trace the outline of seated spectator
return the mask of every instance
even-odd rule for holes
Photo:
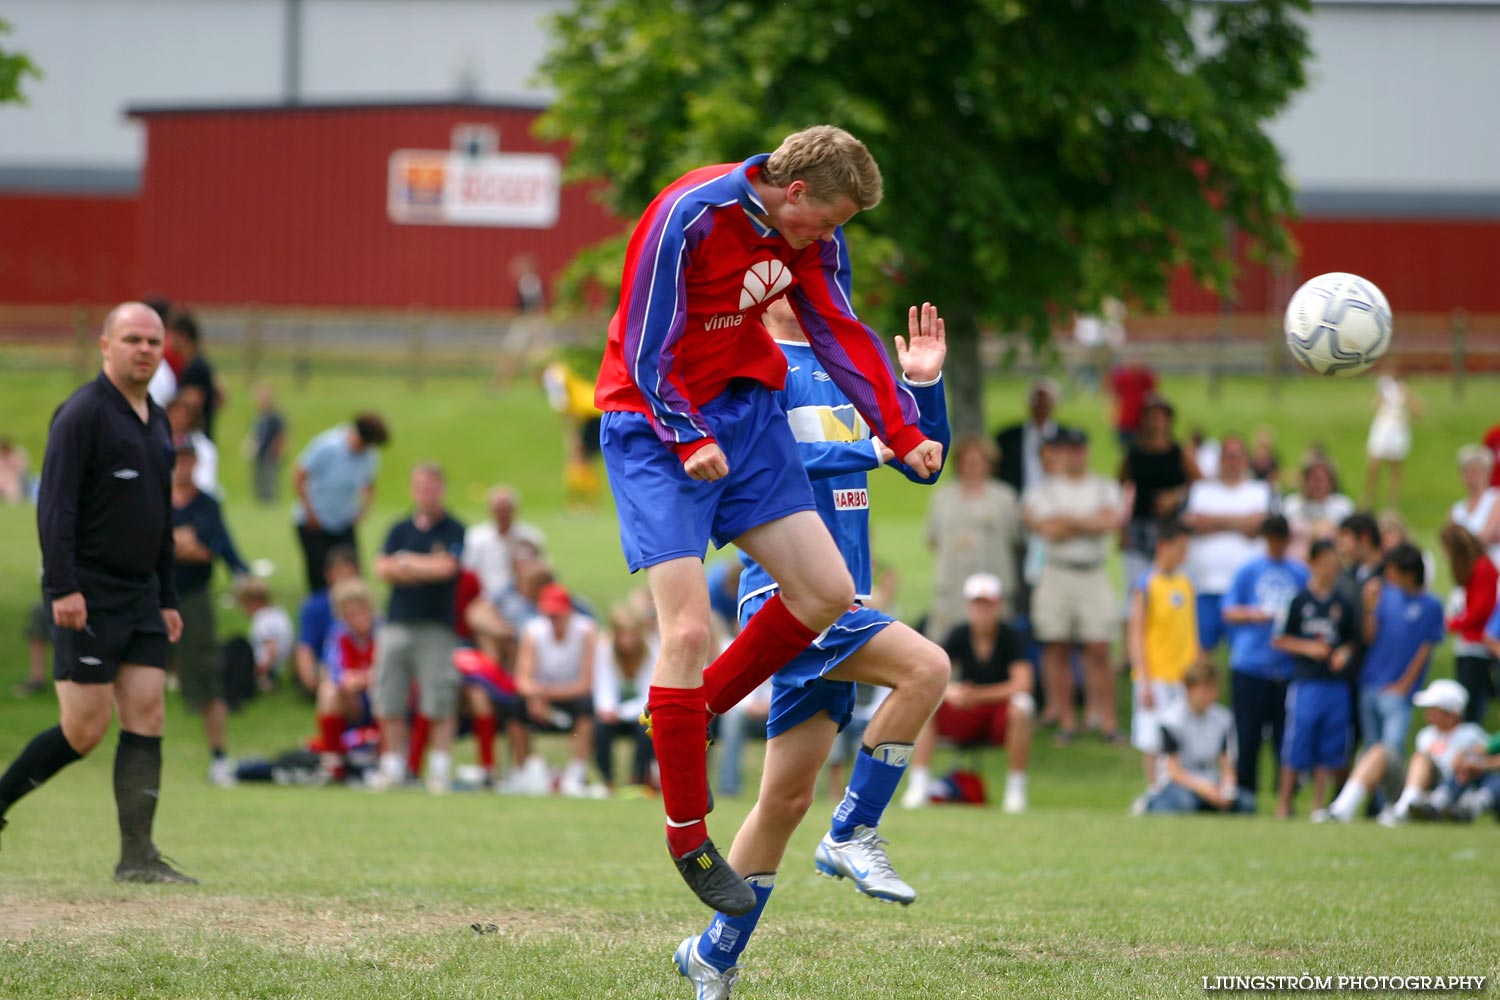
[[[1340,564],[1333,542],[1319,538],[1310,549],[1311,579],[1292,599],[1272,639],[1275,649],[1292,657],[1294,676],[1287,699],[1287,729],[1281,752],[1282,765],[1276,817],[1288,818],[1299,773],[1313,772],[1313,819],[1320,822],[1326,819],[1325,798],[1335,773],[1347,765],[1349,757],[1349,734],[1353,716],[1347,668],[1358,648],[1360,632],[1359,612],[1338,587]]]
[[[464,610],[464,622],[473,635],[476,648],[498,663],[511,666],[515,663],[520,629],[538,615],[536,601],[541,589],[555,579],[551,569],[534,546],[521,540],[514,547],[511,582],[498,594],[482,594],[481,599],[469,603]]]
[[[593,673],[598,631],[592,621],[574,611],[570,594],[561,584],[551,583],[541,589],[537,603],[540,614],[521,629],[516,672],[517,691],[525,701],[526,713],[533,725],[544,730],[571,733],[571,756],[558,787],[565,796],[580,797],[586,794],[586,762],[593,745]]]
[[[529,735],[522,719],[514,678],[499,658],[500,651],[491,634],[481,635],[472,627],[469,608],[486,606],[479,576],[473,570],[465,569],[460,572],[455,591],[455,632],[460,645],[454,654],[454,664],[459,674],[459,725],[474,735],[479,766],[483,773],[480,785],[486,788],[504,787],[496,771],[495,736],[500,721],[505,721],[512,757],[512,775],[529,753]],[[420,773],[426,733],[417,733],[415,725],[408,752],[408,769],[413,773]]]
[[[1466,496],[1452,504],[1449,514],[1449,523],[1459,524],[1469,530],[1487,550],[1492,561],[1500,565],[1500,489],[1490,484],[1494,459],[1490,450],[1482,445],[1470,444],[1462,447],[1458,453],[1458,462]]]
[[[369,695],[375,652],[376,621],[372,596],[364,582],[356,576],[342,580],[332,588],[331,599],[337,618],[329,629],[322,657],[324,668],[317,690],[316,704],[324,771],[336,780],[342,780],[346,773],[343,736],[347,728],[373,726]]]
[[[633,749],[630,785],[649,786],[655,757],[652,739],[638,720],[646,707],[650,683],[658,652],[657,638],[628,606],[622,602],[612,609],[609,619],[609,633],[600,637],[593,681],[593,704],[595,719],[595,761],[605,785],[612,790],[616,787],[612,744],[617,737],[629,738]]]
[[[1459,755],[1455,761],[1453,778],[1447,784],[1448,796],[1453,802],[1442,812],[1445,818],[1461,822],[1471,821],[1488,811],[1493,811],[1500,819],[1500,732],[1490,737],[1483,750],[1471,749]]]
[[[279,676],[291,658],[294,643],[291,621],[285,609],[273,603],[270,588],[264,580],[254,577],[247,577],[237,586],[236,595],[241,609],[250,619],[249,639],[254,653],[256,686],[263,692],[272,690]]]
[[[335,617],[329,591],[343,581],[359,578],[359,569],[356,555],[352,547],[339,545],[328,550],[324,564],[325,585],[309,594],[304,600],[299,611],[298,641],[293,654],[294,675],[300,691],[312,696],[318,689],[322,672],[321,658]]]
[[[1165,784],[1150,794],[1145,805],[1148,813],[1183,813],[1198,812],[1253,813],[1256,805],[1251,791],[1238,788],[1233,757],[1233,718],[1229,710],[1217,702],[1219,691],[1216,668],[1206,660],[1194,664],[1185,674],[1185,697],[1160,714],[1160,747],[1165,760]]]
[[[1312,541],[1322,538],[1334,539],[1340,524],[1356,510],[1354,501],[1337,491],[1337,484],[1331,463],[1321,452],[1312,452],[1304,462],[1300,471],[1300,490],[1287,496],[1283,501],[1283,511],[1290,525],[1292,559],[1305,560]]]
[[[1191,666],[1204,658],[1198,639],[1195,593],[1192,582],[1183,570],[1188,544],[1188,530],[1177,520],[1164,520],[1157,529],[1155,558],[1152,567],[1133,583],[1126,629],[1133,683],[1132,743],[1142,754],[1147,793],[1160,784],[1161,721],[1165,712],[1185,698],[1184,677]],[[1132,806],[1134,811],[1144,810],[1147,801],[1144,795]]]
[[[26,451],[14,443],[13,439],[7,436],[0,436],[0,502],[10,505],[18,505],[28,499],[28,481],[29,457]]]
[[[1500,575],[1478,540],[1463,526],[1451,522],[1442,530],[1440,538],[1448,559],[1452,578],[1456,586],[1447,605],[1447,628],[1452,635],[1456,677],[1469,693],[1465,721],[1483,724],[1489,700],[1494,693],[1494,674],[1497,662],[1484,640],[1485,627],[1495,612]]]
[[[1454,763],[1462,753],[1484,747],[1489,737],[1478,726],[1462,721],[1468,693],[1455,680],[1440,679],[1433,682],[1415,698],[1415,704],[1425,708],[1428,724],[1417,735],[1416,751],[1408,768],[1399,798],[1381,810],[1379,821],[1383,826],[1399,825],[1415,815],[1422,818],[1434,818],[1451,803],[1447,790],[1439,787],[1454,776]],[[1329,809],[1330,818],[1343,822],[1351,822],[1367,797],[1383,784],[1391,774],[1400,774],[1400,757],[1392,753],[1382,744],[1374,744],[1360,759],[1339,797]]]
[[[953,678],[938,709],[921,731],[914,748],[903,808],[917,808],[927,803],[934,787],[930,767],[939,736],[960,746],[995,745],[1006,747],[1008,770],[1002,808],[1008,814],[1024,812],[1027,802],[1027,767],[1035,706],[1033,694],[1034,678],[1021,635],[1003,621],[1005,613],[1001,581],[994,574],[982,573],[971,576],[963,585],[967,621],[951,630],[943,645],[953,664]]]

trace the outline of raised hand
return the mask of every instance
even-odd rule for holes
[[[898,335],[894,338],[899,363],[908,381],[915,382],[931,382],[941,373],[946,354],[945,323],[932,303],[923,303],[919,310],[916,306],[910,307],[908,317],[908,339]]]

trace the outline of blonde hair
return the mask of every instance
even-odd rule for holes
[[[336,612],[341,611],[348,603],[360,603],[368,607],[373,607],[373,600],[370,590],[363,580],[358,578],[351,578],[341,581],[335,585],[330,593],[331,602]]]
[[[271,591],[266,581],[260,578],[251,576],[245,579],[236,586],[236,595],[241,601],[265,604],[271,603]]]
[[[1200,660],[1189,667],[1184,676],[1184,686],[1191,687],[1211,683],[1217,684],[1219,679],[1217,668],[1213,662],[1208,660]]]
[[[864,144],[844,130],[832,125],[819,125],[804,129],[787,137],[763,165],[762,176],[769,185],[785,188],[796,180],[803,180],[812,200],[827,204],[847,196],[861,211],[875,207],[883,198],[883,183],[878,166]]]
[[[1462,446],[1457,453],[1457,463],[1460,470],[1472,465],[1476,465],[1487,471],[1493,468],[1494,457],[1488,448],[1482,445],[1472,443]]]

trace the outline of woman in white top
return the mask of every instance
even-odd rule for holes
[[[1482,545],[1491,560],[1500,564],[1500,490],[1489,485],[1494,459],[1487,447],[1476,444],[1462,446],[1458,453],[1458,463],[1465,490],[1465,497],[1455,502],[1450,509],[1448,522],[1465,527]]]
[[[1402,466],[1411,449],[1411,419],[1422,415],[1421,401],[1410,392],[1402,378],[1399,367],[1392,364],[1388,373],[1379,377],[1374,405],[1375,411],[1367,442],[1367,461],[1364,505],[1366,509],[1379,507],[1378,483],[1381,466],[1386,466],[1388,483],[1388,506],[1399,506]]]
[[[613,743],[616,737],[630,737],[633,747],[633,759],[629,784],[649,785],[655,752],[651,739],[639,722],[639,717],[646,707],[650,682],[658,651],[655,635],[628,605],[621,603],[612,608],[609,619],[609,632],[598,638],[593,684],[593,697],[595,720],[595,762],[607,787],[614,789]]]
[[[1304,460],[1300,473],[1300,491],[1289,495],[1283,500],[1282,511],[1288,520],[1291,532],[1290,557],[1305,562],[1312,541],[1323,538],[1332,539],[1336,537],[1338,527],[1344,519],[1357,511],[1353,500],[1337,491],[1337,482],[1330,460],[1320,451],[1314,451]]]
[[[561,584],[549,583],[540,590],[537,602],[539,614],[522,627],[517,657],[516,682],[518,694],[524,699],[528,719],[542,729],[571,732],[571,758],[558,786],[562,794],[577,798],[587,794],[585,762],[593,743],[593,671],[598,631],[592,621],[574,611],[569,593]]]

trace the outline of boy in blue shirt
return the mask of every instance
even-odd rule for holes
[[[1240,788],[1258,795],[1258,769],[1263,732],[1269,724],[1273,750],[1280,755],[1286,722],[1288,690],[1293,674],[1292,655],[1272,643],[1276,622],[1282,619],[1292,601],[1308,583],[1308,568],[1287,557],[1291,533],[1287,519],[1280,514],[1267,517],[1260,530],[1266,544],[1266,554],[1252,559],[1238,570],[1223,600],[1222,619],[1230,628],[1230,663],[1232,674],[1232,702],[1237,736],[1237,780]]]
[[[1333,541],[1318,539],[1310,548],[1311,580],[1291,601],[1273,639],[1276,650],[1293,658],[1294,677],[1287,701],[1287,727],[1282,756],[1277,818],[1288,818],[1298,772],[1313,771],[1313,821],[1326,821],[1325,794],[1335,771],[1347,765],[1352,712],[1349,687],[1344,677],[1358,641],[1360,625],[1358,612],[1337,587],[1340,565]]]
[[[1399,792],[1399,781],[1414,692],[1423,680],[1435,645],[1443,640],[1445,632],[1443,609],[1437,598],[1425,592],[1425,570],[1421,551],[1405,542],[1387,553],[1383,578],[1372,578],[1364,584],[1363,634],[1367,649],[1358,684],[1358,711],[1366,749],[1340,795],[1328,809],[1332,819],[1351,821],[1369,794],[1390,776]]]

